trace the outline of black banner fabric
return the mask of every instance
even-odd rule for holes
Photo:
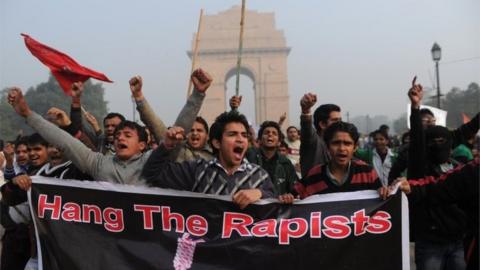
[[[112,270],[135,269],[350,269],[409,269],[408,258],[408,216],[405,196],[398,193],[385,201],[380,200],[374,191],[330,194],[310,197],[292,205],[282,205],[272,200],[259,202],[241,210],[227,197],[223,197],[153,188],[125,186],[102,182],[88,182],[57,180],[35,176],[29,197],[36,230],[40,269],[57,270],[93,269]]]

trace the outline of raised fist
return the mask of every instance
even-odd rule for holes
[[[204,71],[200,68],[194,71],[191,75],[191,79],[195,89],[201,93],[205,93],[207,89],[208,89],[212,82],[212,77],[205,71]]]
[[[8,102],[20,116],[25,117],[29,116],[31,113],[31,111],[23,96],[21,89],[17,87],[13,87],[9,90],[8,97]]]
[[[130,89],[132,93],[132,95],[136,100],[143,99],[143,95],[142,88],[143,84],[142,77],[138,75],[133,77],[129,80]]]
[[[302,98],[300,102],[301,107],[303,115],[304,114],[308,114],[310,113],[310,109],[315,105],[317,101],[317,97],[316,94],[310,93],[306,93]]]
[[[412,86],[409,90],[408,92],[408,96],[411,102],[412,107],[417,108],[419,108],[423,97],[423,88],[420,84],[416,84],[416,80],[417,78],[416,75],[412,81]]]
[[[174,126],[170,128],[169,128],[166,133],[165,135],[164,144],[167,149],[171,149],[175,147],[178,143],[182,142],[185,138],[185,133],[183,127]]]
[[[71,123],[71,121],[66,112],[62,110],[55,107],[51,107],[47,112],[47,116],[48,120],[49,120],[55,124],[60,127],[66,127],[70,125]]]
[[[242,100],[242,96],[232,96],[229,101],[229,103],[231,110],[235,110],[239,108],[240,105]]]

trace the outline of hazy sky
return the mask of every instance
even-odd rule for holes
[[[337,103],[352,116],[369,114],[396,117],[406,110],[406,91],[413,76],[418,74],[418,81],[428,87],[433,87],[434,67],[430,50],[435,41],[443,48],[440,70],[441,88],[444,93],[455,86],[465,89],[471,82],[480,82],[480,0],[363,0],[293,1],[247,0],[247,8],[263,12],[275,12],[277,29],[284,30],[288,46],[292,48],[288,60],[291,124],[298,124],[300,98],[307,91],[317,92],[319,103]],[[143,75],[145,94],[157,112],[168,124],[172,123],[184,103],[188,76],[191,66],[185,51],[190,50],[192,35],[197,29],[199,10],[204,7],[206,15],[217,13],[241,2],[228,0],[128,1],[118,0],[42,1],[0,0],[0,88],[16,85],[25,89],[47,80],[49,70],[28,52],[19,33],[23,32],[44,43],[67,53],[83,65],[107,74],[116,83],[104,84],[110,111],[119,111],[131,118],[131,106],[128,80],[132,75]]]

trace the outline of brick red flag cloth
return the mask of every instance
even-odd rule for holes
[[[73,59],[67,55],[43,44],[30,37],[29,35],[22,33],[26,45],[32,54],[51,70],[52,73],[59,83],[61,87],[67,95],[71,95],[70,90],[72,83],[80,81],[83,82],[90,78],[94,78],[106,82],[113,82],[102,73],[90,69],[79,64]]]

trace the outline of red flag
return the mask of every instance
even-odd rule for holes
[[[462,113],[463,123],[465,124],[469,122],[470,122],[471,119],[464,113],[462,111],[461,115]]]
[[[80,81],[83,82],[91,77],[106,82],[113,82],[103,74],[80,65],[74,59],[63,53],[45,45],[22,33],[26,45],[32,54],[36,57],[45,65],[50,69],[53,75],[57,80],[64,91],[67,95],[71,95],[70,90],[72,83]]]

